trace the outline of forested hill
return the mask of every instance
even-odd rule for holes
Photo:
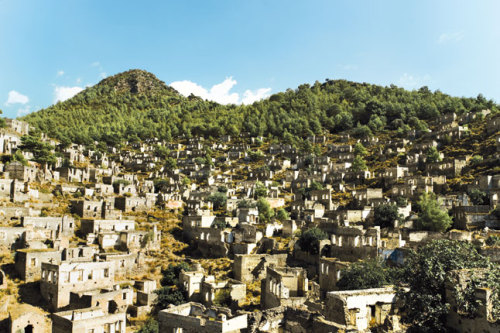
[[[464,98],[452,97],[437,91],[433,92],[425,87],[415,91],[408,91],[392,85],[388,87],[342,80],[327,80],[323,83],[303,84],[294,90],[290,89],[248,106],[232,105],[222,105],[193,96],[184,97],[150,73],[140,70],[131,70],[105,79],[94,86],[86,89],[70,99],[26,116],[22,118],[51,136],[67,142],[86,143],[103,140],[112,146],[125,139],[133,141],[154,137],[170,140],[182,135],[193,136],[218,137],[225,134],[236,135],[242,132],[249,132],[253,135],[278,137],[290,143],[298,143],[304,138],[312,134],[333,133],[346,130],[365,133],[374,133],[391,130],[403,135],[412,128],[422,129],[443,113],[454,112],[458,114],[488,109],[497,112],[500,106],[480,95],[475,98]]]

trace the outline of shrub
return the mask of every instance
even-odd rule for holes
[[[151,318],[144,323],[144,325],[135,333],[157,333],[159,332],[159,328],[158,323],[157,321]]]

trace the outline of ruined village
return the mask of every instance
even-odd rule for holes
[[[40,132],[39,140],[51,146],[58,162],[51,166],[35,162],[26,142],[33,129],[24,121],[8,119],[0,135],[0,152],[4,158],[0,168],[0,322],[0,332],[53,332],[118,333],[133,332],[154,320],[160,332],[405,332],[407,327],[402,319],[408,312],[399,296],[406,287],[388,283],[380,287],[351,290],[340,287],[343,274],[362,261],[373,260],[388,267],[400,267],[412,252],[428,243],[443,240],[470,243],[494,264],[500,262],[500,115],[486,110],[461,114],[447,113],[430,123],[429,130],[411,130],[406,137],[377,136],[355,137],[347,132],[308,137],[306,147],[299,149],[276,139],[243,134],[212,139],[181,137],[168,142],[157,139],[123,143],[119,148],[100,145],[98,151],[77,143],[64,145]],[[491,288],[476,285],[471,297],[477,304],[472,313],[464,313],[458,304],[456,286],[465,288],[482,269],[470,269],[446,272],[446,328],[462,332],[499,332],[500,322],[493,303],[497,301]],[[443,232],[420,224],[418,204],[425,197],[435,198],[441,210],[449,214],[453,224]],[[398,215],[388,224],[380,225],[389,207],[396,209]],[[485,152],[480,158],[463,148],[475,144]]]

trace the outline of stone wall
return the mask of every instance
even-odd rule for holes
[[[235,279],[244,282],[251,282],[265,278],[266,274],[266,270],[269,265],[282,266],[286,266],[287,254],[276,254],[272,255],[268,254],[250,254],[248,255],[235,255],[233,266],[233,270]]]

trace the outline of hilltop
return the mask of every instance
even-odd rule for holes
[[[290,89],[273,95],[269,98],[250,105],[222,105],[193,96],[186,98],[147,71],[135,69],[114,75],[81,92],[72,98],[28,115],[23,118],[38,129],[64,142],[89,143],[98,140],[114,146],[123,140],[138,141],[154,137],[169,140],[184,136],[219,137],[226,134],[237,135],[244,131],[252,135],[276,137],[295,145],[300,144],[306,136],[347,131],[362,133],[376,133],[390,131],[403,135],[412,129],[422,130],[428,127],[430,122],[444,114],[454,112],[460,114],[487,109],[497,112],[499,106],[480,95],[475,98],[452,97],[439,91],[432,92],[426,86],[411,92],[393,85],[386,87],[365,83],[359,83],[342,80],[327,80],[323,83],[316,81],[313,85],[303,84],[294,90]]]

